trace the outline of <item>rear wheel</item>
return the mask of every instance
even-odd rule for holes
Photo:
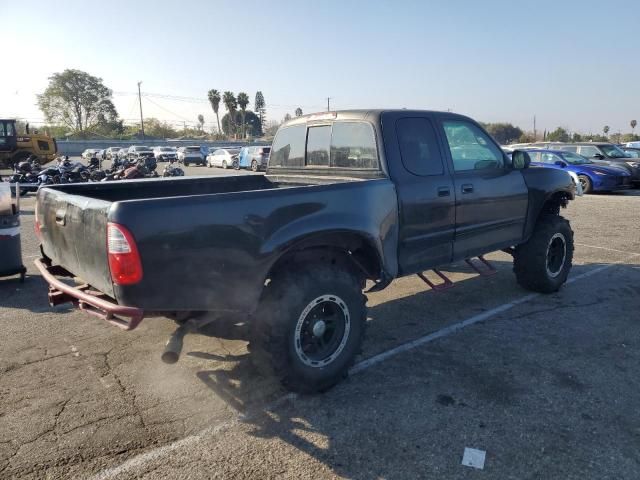
[[[26,160],[30,155],[30,153],[25,151],[20,151],[15,153],[12,158],[12,162],[14,163],[18,163]]]
[[[251,169],[253,172],[257,172],[258,170],[258,165],[256,160],[253,160],[251,164]]]
[[[578,178],[583,190],[583,194],[591,193],[593,187],[591,179],[588,176],[584,175],[578,175]]]
[[[185,160],[184,162],[184,166],[187,167],[189,166],[189,162]]]
[[[362,294],[360,280],[349,272],[335,266],[311,265],[303,270],[285,273],[272,280],[255,316],[251,344],[251,358],[255,365],[265,373],[276,375],[286,388],[299,392],[309,393],[327,390],[347,376],[348,372],[360,350],[366,325],[366,297]]]
[[[545,214],[539,219],[532,236],[527,242],[516,247],[514,253],[514,270],[518,283],[525,288],[536,292],[547,293],[556,292],[566,280],[571,269],[574,246],[573,241],[573,232],[568,221],[561,216]]]
[[[235,170],[239,170],[240,166],[239,165],[239,161],[237,160],[236,159],[233,163],[233,167]]]

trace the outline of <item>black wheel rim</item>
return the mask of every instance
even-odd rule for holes
[[[310,302],[300,316],[296,325],[295,336],[295,350],[300,360],[306,365],[312,367],[323,367],[333,362],[341,353],[349,336],[350,328],[350,320],[349,311],[345,303],[339,297],[332,295],[323,295]]]
[[[557,277],[563,269],[566,258],[566,241],[564,235],[560,233],[556,233],[551,238],[548,245],[546,259],[546,269],[549,276],[553,278]]]

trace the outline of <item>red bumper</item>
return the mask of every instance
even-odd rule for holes
[[[60,280],[55,276],[74,277],[62,267],[48,265],[41,259],[37,259],[34,263],[49,286],[49,304],[53,306],[71,302],[77,307],[86,312],[99,317],[113,325],[126,330],[134,330],[144,318],[144,309],[119,305],[101,292],[94,290],[88,285],[72,286]]]

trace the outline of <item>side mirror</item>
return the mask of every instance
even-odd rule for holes
[[[560,160],[558,160],[554,162],[555,164],[556,165],[562,168],[564,168],[568,165],[566,163]]]
[[[531,159],[527,151],[521,150],[514,150],[512,154],[512,165],[513,169],[525,169],[529,167],[531,162]]]
[[[605,158],[602,154],[598,153],[596,154],[594,154],[592,158],[598,159],[601,160]]]

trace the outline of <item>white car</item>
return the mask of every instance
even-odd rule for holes
[[[87,149],[80,155],[83,159],[87,160],[93,157],[97,157],[99,153],[102,150],[98,149]]]
[[[221,148],[223,149],[218,149],[211,153],[207,157],[207,167],[218,167],[227,168],[231,167],[237,169],[239,168],[239,164],[238,155],[241,149],[229,148]]]
[[[205,165],[206,161],[204,157],[201,152],[200,146],[193,146],[179,147],[177,151],[177,157],[178,161],[182,162],[187,167],[190,163],[194,163],[200,165]]]
[[[177,158],[177,153],[174,147],[161,146],[159,147],[155,147],[153,150],[156,161],[161,162],[165,161],[174,160]]]
[[[117,155],[117,154],[120,149],[120,147],[110,147],[105,150],[104,154],[106,159],[110,160],[114,159]]]

